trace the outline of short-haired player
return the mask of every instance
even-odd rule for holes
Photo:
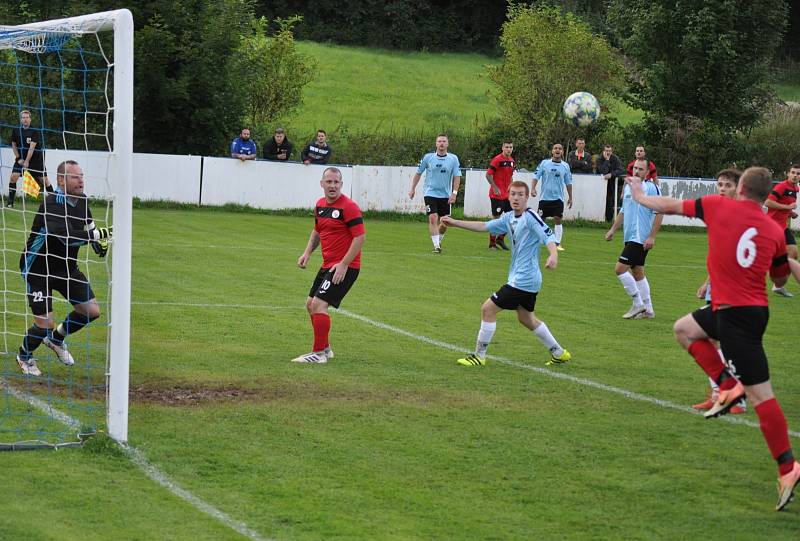
[[[502,150],[491,161],[485,176],[490,185],[489,194],[492,217],[499,218],[503,213],[512,211],[508,197],[508,188],[513,179],[515,164],[512,154],[514,149],[513,143],[510,139],[502,142]],[[505,242],[505,234],[497,236],[489,233],[489,249],[497,250],[498,247],[504,250],[510,250]]]
[[[329,342],[331,320],[328,313],[329,305],[338,308],[360,273],[361,251],[366,235],[361,211],[357,204],[342,193],[343,180],[341,171],[335,167],[328,167],[323,172],[320,185],[325,195],[315,203],[315,223],[305,250],[297,262],[298,267],[305,269],[314,250],[321,245],[323,261],[310,289],[306,302],[313,329],[313,347],[310,353],[294,358],[291,362],[319,364],[327,363],[334,355]]]
[[[725,169],[717,173],[715,186],[717,194],[732,199],[736,199],[736,191],[741,172],[736,169]],[[707,399],[700,403],[694,404],[692,407],[697,410],[706,411],[712,408],[718,397],[719,393],[719,388],[716,382],[712,378],[708,378],[710,387]],[[706,278],[708,279],[698,288],[697,297],[706,301],[706,306],[702,308],[711,310],[711,287],[710,278]],[[740,404],[735,405],[730,409],[729,413],[734,414],[740,414],[746,412],[746,401],[744,398]],[[718,352],[723,360],[734,375],[736,374],[735,366],[730,362],[726,360],[717,342],[713,340]],[[683,326],[686,322],[680,320],[674,325],[679,326]],[[683,316],[685,318],[693,318],[692,313]]]
[[[650,285],[645,272],[645,262],[650,249],[654,246],[656,236],[660,228],[663,216],[646,207],[642,206],[633,199],[630,188],[624,186],[622,207],[611,227],[605,235],[606,242],[612,240],[615,232],[624,222],[624,248],[615,266],[615,272],[625,291],[632,299],[632,306],[622,317],[626,319],[652,319],[655,315],[650,292]],[[648,160],[635,160],[633,167],[633,175],[643,181],[643,189],[647,195],[656,196],[660,195],[659,189],[653,181],[645,178],[648,168]]]
[[[528,207],[529,190],[526,183],[514,180],[509,187],[509,199],[512,211],[488,222],[459,221],[448,216],[442,219],[448,225],[476,232],[489,232],[496,235],[507,234],[511,242],[511,259],[507,283],[484,302],[481,308],[481,322],[474,353],[457,361],[459,365],[470,366],[485,365],[488,348],[496,329],[497,315],[504,310],[515,310],[520,323],[534,334],[550,352],[550,358],[546,365],[570,361],[571,354],[557,342],[544,322],[535,317],[534,310],[538,293],[541,287],[542,277],[538,261],[540,248],[545,245],[549,253],[544,267],[555,270],[558,260],[558,254],[553,232],[539,216]]]
[[[800,164],[792,164],[787,171],[787,178],[775,186],[765,202],[767,209],[767,214],[783,228],[787,247],[787,253],[790,258],[797,260],[798,256],[797,242],[791,227],[791,219],[798,216],[796,211],[797,203],[798,184],[800,184]],[[794,297],[785,287],[778,287],[773,284],[772,291],[780,296],[789,297]]]
[[[565,189],[568,197],[566,202],[567,208],[572,208],[573,203],[572,182],[572,174],[569,164],[563,160],[563,146],[557,142],[551,149],[551,158],[542,160],[535,171],[531,189],[531,197],[537,197],[537,184],[541,181],[541,195],[538,207],[540,217],[545,220],[552,217],[554,221],[555,239],[558,251],[565,250],[561,245],[563,234],[563,227],[562,222],[565,204],[564,199]]]
[[[690,318],[680,318],[674,328],[677,341],[686,349],[708,376],[719,385],[719,395],[713,407],[704,414],[707,419],[725,414],[745,396],[754,407],[764,439],[778,467],[778,498],[775,510],[780,511],[791,501],[800,479],[800,464],[794,458],[785,416],[773,393],[763,339],[769,317],[768,302],[765,279],[768,273],[779,287],[785,284],[791,272],[797,279],[800,274],[800,263],[787,257],[783,229],[763,212],[762,205],[772,189],[771,171],[761,167],[750,167],[742,173],[737,188],[737,199],[733,200],[720,195],[708,195],[695,200],[687,200],[645,195],[640,177],[627,177],[626,182],[638,203],[659,212],[699,218],[706,223],[708,238],[707,264],[713,287],[711,309],[703,308],[696,310]],[[731,360],[739,373],[739,377],[734,376],[723,361],[710,339],[718,340],[725,358]]]

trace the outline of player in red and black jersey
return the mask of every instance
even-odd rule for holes
[[[702,368],[719,386],[719,396],[713,407],[704,414],[706,418],[725,414],[746,395],[758,415],[763,436],[778,466],[779,496],[775,510],[781,510],[788,504],[800,479],[800,466],[793,456],[786,419],[773,393],[770,381],[767,359],[762,342],[768,319],[768,301],[765,280],[768,271],[776,285],[783,286],[791,273],[782,229],[762,212],[762,205],[771,190],[771,174],[766,168],[750,167],[741,175],[737,188],[737,199],[733,200],[720,195],[708,195],[696,200],[684,201],[666,197],[646,196],[641,186],[641,179],[626,177],[637,202],[662,213],[696,217],[706,222],[708,233],[708,251],[707,264],[712,286],[711,309],[699,309],[689,318],[681,318],[674,327],[677,340],[695,359]],[[733,362],[739,374],[740,380],[729,371],[709,338],[718,340],[725,357]]]
[[[312,253],[321,243],[323,263],[315,278],[308,295],[306,306],[311,318],[314,336],[312,352],[296,358],[291,362],[308,363],[325,363],[334,356],[328,341],[331,324],[328,306],[337,308],[358,277],[360,266],[361,249],[365,239],[365,231],[361,211],[356,203],[341,193],[343,183],[341,171],[333,166],[324,170],[320,183],[325,195],[317,201],[315,209],[315,224],[304,252],[299,258],[297,263],[300,268],[305,268]]]
[[[798,256],[797,242],[791,229],[791,219],[798,216],[796,211],[797,203],[797,196],[800,180],[800,164],[792,164],[787,173],[787,179],[779,183],[775,186],[765,202],[768,216],[775,220],[784,230],[784,234],[787,246],[787,252],[789,257],[796,260]],[[784,288],[773,285],[772,289],[776,294],[787,297],[794,296]]]
[[[489,195],[491,206],[491,213],[494,218],[499,218],[503,213],[511,211],[508,190],[513,178],[515,163],[513,156],[513,141],[507,140],[502,142],[502,151],[492,159],[485,175],[490,185]],[[489,249],[495,250],[499,247],[505,250],[510,250],[504,242],[505,234],[496,236],[489,233]]]

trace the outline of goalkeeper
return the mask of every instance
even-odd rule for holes
[[[89,282],[77,265],[77,255],[81,246],[90,243],[100,258],[107,254],[111,229],[95,227],[84,190],[83,171],[77,162],[68,159],[57,167],[57,191],[48,194],[40,206],[33,223],[30,235],[20,259],[20,269],[26,284],[28,302],[34,317],[33,325],[26,332],[16,358],[23,373],[33,376],[42,375],[32,354],[42,342],[49,347],[64,365],[71,366],[74,361],[64,341],[67,336],[76,332],[100,316],[100,310]],[[72,312],[56,327],[51,299],[53,290],[57,291],[74,306]]]

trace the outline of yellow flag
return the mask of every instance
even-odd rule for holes
[[[39,196],[41,189],[38,183],[33,177],[27,169],[23,173],[22,191],[27,195],[35,199]]]

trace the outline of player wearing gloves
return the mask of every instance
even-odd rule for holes
[[[17,361],[24,374],[35,376],[42,375],[32,354],[42,342],[55,352],[61,362],[69,367],[74,361],[64,342],[65,337],[76,332],[100,316],[100,310],[89,282],[77,265],[77,255],[81,246],[89,243],[100,257],[106,256],[112,232],[110,228],[95,227],[84,190],[83,171],[77,162],[69,160],[59,164],[57,171],[57,191],[48,194],[40,206],[32,226],[30,235],[20,258],[20,269],[26,284],[28,302],[34,317],[34,323],[27,331],[20,346]],[[52,290],[58,291],[73,307],[73,311],[56,327],[52,305]]]

